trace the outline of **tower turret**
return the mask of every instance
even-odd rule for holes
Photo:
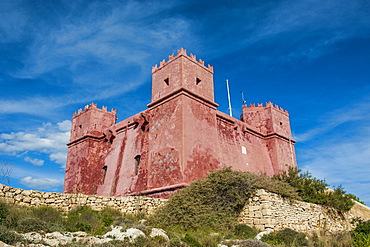
[[[72,121],[72,126],[70,140],[72,142],[77,140],[85,136],[95,136],[97,137],[102,135],[103,130],[115,124],[116,120],[116,110],[112,109],[112,112],[107,111],[107,107],[102,106],[102,109],[97,108],[97,105],[93,103],[85,106],[84,110],[80,109],[78,112],[73,114]]]
[[[181,48],[178,52],[177,56],[170,55],[168,61],[163,60],[159,66],[155,65],[152,69],[152,101],[151,105],[155,102],[160,101],[182,90],[189,92],[198,96],[209,102],[214,103],[213,71],[213,67],[209,65],[206,67],[201,59],[197,60],[195,55],[191,54],[188,56],[185,49]]]
[[[291,138],[291,133],[289,117],[288,111],[286,111],[282,108],[268,101],[264,107],[263,104],[250,104],[250,106],[243,105],[243,112],[241,117],[242,121],[254,127],[266,136],[276,134],[286,138]]]

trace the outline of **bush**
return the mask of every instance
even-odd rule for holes
[[[21,236],[13,232],[9,231],[6,227],[2,226],[0,226],[0,241],[1,241],[7,244],[12,245],[16,244],[18,242],[23,242],[24,240]]]
[[[287,246],[308,246],[308,242],[304,234],[293,230],[288,228],[287,228],[277,232],[268,234],[263,236],[261,240],[267,243],[276,245],[277,244],[284,244]]]
[[[190,245],[192,247],[203,247],[203,245],[197,240],[198,239],[192,236],[188,233],[186,233],[184,237],[181,240],[186,243]]]
[[[361,233],[370,235],[370,219],[369,221],[361,222],[359,223],[353,231],[353,232],[357,233]]]
[[[7,207],[6,203],[5,203],[1,201],[0,202],[0,224],[6,223],[5,222],[9,213],[9,211]]]
[[[313,177],[309,172],[301,173],[301,171],[294,167],[290,167],[288,172],[284,172],[278,175],[273,176],[273,179],[289,183],[292,186],[297,189],[298,193],[302,200],[308,202],[328,206],[337,209],[338,211],[345,212],[349,211],[352,207],[354,203],[349,195],[346,195],[344,190],[342,186],[339,186],[334,189],[334,191],[328,190],[328,184],[323,180],[318,179]]]
[[[43,221],[39,219],[33,218],[26,218],[24,219],[20,219],[17,223],[17,227],[16,225],[15,230],[23,233],[32,232],[37,232],[42,231],[46,232],[63,231],[64,229],[62,226],[53,224],[53,223]]]
[[[63,223],[63,219],[62,212],[59,210],[51,207],[45,206],[38,206],[40,207],[35,207],[31,208],[32,213],[34,217],[46,222],[49,222],[55,224],[61,224]]]
[[[174,194],[164,206],[158,210],[152,219],[153,221],[162,226],[170,226],[179,228],[185,230],[201,228],[219,230],[231,229],[236,225],[236,220],[248,199],[254,194],[256,189],[261,188],[271,190],[275,192],[279,191],[286,195],[294,195],[294,189],[289,185],[281,181],[275,181],[265,175],[261,175],[245,172],[234,171],[229,168],[211,172],[207,178],[203,180],[198,180],[194,182],[189,186]]]
[[[68,214],[66,223],[66,227],[68,231],[83,231],[91,233],[96,230],[103,225],[104,227],[104,224],[100,216],[99,217],[99,212],[93,210],[89,207],[87,206],[83,206],[77,208],[73,210]]]
[[[355,247],[369,247],[370,245],[370,235],[362,233],[354,232],[353,235],[352,246]]]
[[[237,226],[236,224],[234,231],[234,235],[236,238],[243,239],[249,239],[253,238],[258,234],[258,230],[254,228],[252,228],[246,225],[238,224]]]

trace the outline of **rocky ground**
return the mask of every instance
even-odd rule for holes
[[[35,247],[62,246],[68,246],[69,244],[76,243],[84,244],[87,246],[94,246],[106,243],[115,240],[133,243],[139,237],[148,237],[152,238],[159,237],[169,241],[169,237],[163,229],[156,228],[152,228],[149,236],[146,236],[144,232],[135,228],[129,228],[122,232],[122,226],[111,226],[111,230],[103,235],[101,236],[93,236],[84,232],[68,232],[60,233],[62,232],[45,233],[31,232],[23,234],[17,233],[29,242],[28,244],[18,244],[14,247],[22,246]],[[267,234],[269,232],[262,232],[256,236],[256,239],[238,240],[227,240],[217,246],[222,247],[226,247],[230,246],[235,247],[249,246],[262,247],[266,247],[271,246],[259,240],[263,234]],[[13,245],[6,244],[0,241],[0,247],[13,247]],[[189,246],[185,242],[183,246]]]

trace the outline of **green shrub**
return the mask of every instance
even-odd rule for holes
[[[370,219],[369,221],[361,222],[359,223],[353,231],[353,232],[366,234],[370,235]]]
[[[8,230],[6,227],[2,226],[0,226],[0,241],[1,241],[7,244],[12,245],[16,244],[18,242],[24,242],[24,239],[19,235],[13,232]]]
[[[17,220],[17,225],[14,227],[16,231],[23,232],[21,233],[33,232],[37,232],[41,231],[48,232],[61,231],[66,230],[60,225],[58,225],[38,219],[34,218],[25,218],[18,221]]]
[[[47,227],[44,221],[40,221],[39,219],[31,218],[26,218],[18,221],[18,224],[16,230],[23,233],[34,232],[44,231]]]
[[[109,226],[113,223],[114,219],[110,217],[106,217],[102,218],[102,220],[105,226]]]
[[[109,207],[105,207],[104,209],[100,211],[100,215],[103,217],[118,218],[122,216],[122,214],[119,210]]]
[[[352,245],[354,247],[370,247],[370,234],[367,234],[359,232],[353,232],[353,236]]]
[[[263,236],[261,240],[267,243],[276,245],[279,244],[284,244],[287,246],[308,246],[308,242],[304,234],[293,230],[288,228],[287,228],[277,232],[268,234]]]
[[[0,202],[0,224],[6,223],[4,222],[6,221],[8,214],[9,216],[9,211],[7,207],[7,204],[5,202],[1,201]]]
[[[249,239],[253,238],[258,234],[258,230],[254,228],[252,228],[246,225],[239,224],[235,226],[234,231],[234,236],[239,239]]]
[[[38,206],[40,207],[35,207],[31,208],[32,213],[34,217],[44,221],[47,222],[49,222],[55,224],[62,224],[63,222],[63,216],[61,211],[57,209],[47,206]]]
[[[295,193],[293,188],[289,185],[281,181],[275,181],[265,175],[261,175],[245,172],[234,171],[228,168],[222,170],[211,172],[207,178],[203,180],[198,180],[194,182],[189,186],[174,194],[165,205],[158,210],[152,219],[153,221],[162,226],[170,226],[179,228],[184,230],[204,228],[219,230],[231,229],[236,224],[236,220],[248,199],[254,194],[256,189],[261,188],[268,188],[276,192],[279,191],[286,195]]]
[[[85,231],[91,233],[92,233],[96,230],[102,226],[104,226],[104,223],[101,216],[100,216],[98,211],[93,211],[90,207],[86,206],[82,206],[75,209],[70,212],[67,217],[67,221],[65,222],[66,228],[69,231]]]
[[[288,172],[284,172],[278,175],[273,176],[273,179],[281,181],[288,183],[292,186],[297,189],[298,193],[302,200],[308,202],[328,206],[337,209],[338,211],[345,212],[350,210],[354,203],[351,198],[351,196],[346,195],[344,190],[342,186],[337,187],[332,191],[328,190],[328,185],[324,180],[318,179],[314,177],[308,172],[301,173],[299,169],[295,167],[290,167]]]
[[[203,246],[196,238],[192,236],[188,233],[186,233],[184,237],[181,240],[186,243],[190,245],[192,247],[203,247]]]
[[[366,205],[365,202],[361,201],[359,197],[355,195],[351,194],[347,194],[348,197],[364,205]]]

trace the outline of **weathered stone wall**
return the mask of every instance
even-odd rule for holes
[[[359,212],[357,207],[361,207],[363,211],[369,213],[370,209],[365,206],[361,206],[356,203],[354,207],[347,213],[341,214],[334,210],[320,205],[298,201],[285,199],[278,195],[261,189],[257,191],[256,195],[254,197],[249,199],[249,203],[245,206],[239,218],[239,222],[249,225],[253,225],[260,230],[272,230],[276,231],[288,228],[301,232],[311,232],[324,230],[325,231],[334,232],[351,230],[353,226],[351,223],[352,219],[359,217],[363,218],[365,220],[370,220],[364,213]]]
[[[254,197],[249,199],[240,216],[239,221],[241,223],[256,227],[260,230],[266,230],[270,229],[276,231],[286,228],[290,228],[300,232],[310,232],[323,230],[333,232],[351,230],[352,226],[350,222],[355,218],[360,217],[366,220],[370,220],[370,208],[358,203],[355,204],[351,211],[342,215],[335,211],[319,205],[297,201],[291,201],[273,193],[260,189]],[[80,194],[67,194],[18,189],[0,184],[0,199],[10,203],[27,206],[38,206],[45,205],[67,211],[80,206],[86,205],[95,210],[100,210],[107,206],[117,209],[124,213],[128,213],[133,214],[137,213],[152,214],[159,207],[164,204],[167,200],[158,198],[153,198],[138,196],[116,197],[92,196]]]
[[[88,206],[95,210],[100,210],[107,206],[117,209],[124,213],[136,214],[137,213],[152,214],[159,206],[163,205],[166,200],[165,199],[144,197],[140,196],[116,197],[94,196],[79,194],[67,194],[48,192],[44,192],[18,189],[0,184],[0,198],[9,203],[13,203],[26,206],[38,206],[45,205],[60,209],[64,211],[68,211],[79,206],[87,205]]]

